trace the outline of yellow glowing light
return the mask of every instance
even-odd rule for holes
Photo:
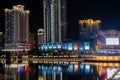
[[[103,59],[106,60],[107,58],[108,57],[104,56]]]
[[[95,20],[91,19],[87,19],[85,20],[79,20],[79,24],[81,24],[85,23],[89,25],[96,24],[96,25],[102,22],[100,21],[102,20]]]

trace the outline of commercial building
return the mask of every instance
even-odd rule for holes
[[[99,30],[99,31],[97,39],[97,44],[96,49],[98,53],[120,53],[120,31],[114,30]]]
[[[22,5],[17,5],[13,6],[13,9],[5,9],[5,49],[14,49],[23,48],[21,49],[25,48],[29,48],[29,10],[24,10],[24,6]]]
[[[90,47],[90,42],[66,42],[64,43],[44,43],[40,45],[39,44],[39,48],[38,46],[39,50],[62,50],[75,51],[79,51],[81,54],[81,52],[86,53],[90,53],[91,52]]]
[[[66,19],[66,0],[43,0],[43,10],[44,14],[43,12],[44,16],[44,43],[48,43],[53,42],[51,43],[57,42],[61,42],[65,40],[66,36],[66,24],[67,26]]]

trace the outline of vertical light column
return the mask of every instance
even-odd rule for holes
[[[44,24],[43,22],[44,32],[44,44],[46,41],[46,24],[45,19],[46,21],[45,17],[46,19],[45,14],[46,14],[45,11],[46,7],[45,2],[45,0],[43,0],[43,20]]]
[[[62,14],[61,7],[62,7],[61,0],[58,0],[58,27],[59,31],[59,35],[58,39],[59,37],[59,42],[63,41],[61,40],[62,36],[61,34],[62,28],[61,30],[62,26],[61,23],[62,25],[61,14]]]
[[[61,70],[60,75],[60,80],[63,80],[63,74]]]
[[[51,32],[50,30],[51,34],[51,38],[50,36],[51,42],[54,42],[55,36],[54,37],[55,33],[55,25],[54,24],[55,20],[54,17],[55,19],[54,14],[55,16],[54,11],[54,0],[53,0],[51,6],[51,20],[50,18],[51,23],[50,28],[51,26]]]
[[[17,74],[16,76],[16,72],[15,70],[13,77],[14,75],[14,80],[16,80],[17,76],[16,78]]]
[[[26,74],[27,76],[27,80],[29,80],[29,72],[28,70]]]
[[[29,12],[30,11],[26,10],[26,16],[25,14],[26,18],[26,38],[28,44],[29,40],[28,42],[29,38]]]
[[[17,14],[18,18],[18,23],[17,21],[18,25],[16,26],[18,26],[17,33],[17,40],[19,44],[21,38],[20,37],[20,13]]]
[[[14,37],[13,42],[13,44],[14,46],[17,41],[17,33],[15,33],[19,31],[17,29],[19,28],[17,27],[18,25],[17,21],[18,23],[18,16],[16,12],[19,12],[14,9],[12,12],[12,16],[15,16],[11,18],[13,18],[13,37],[14,35],[13,39]]]
[[[44,80],[46,80],[46,72],[43,72],[43,74]]]
[[[53,74],[52,79],[52,80],[56,80],[56,72],[55,71],[51,74]]]
[[[16,80],[20,80],[20,73],[18,71],[18,79]]]
[[[7,70],[5,68],[5,78],[4,76],[5,80],[7,80],[7,75],[8,77],[7,72]]]

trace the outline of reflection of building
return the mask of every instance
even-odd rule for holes
[[[91,44],[91,48],[94,49],[95,49],[96,41],[96,36],[97,38],[98,31],[100,27],[101,21],[99,20],[88,19],[86,20],[79,20],[80,30],[80,40],[86,42],[84,41],[89,41]]]
[[[99,66],[98,68],[98,72],[99,78],[100,76],[103,80],[107,80],[107,68],[105,67]],[[109,80],[109,79],[108,78],[108,80]]]
[[[10,64],[10,65],[5,65],[5,75],[4,75],[5,77],[4,78],[5,78],[4,80],[29,80],[29,75],[28,75],[28,64]],[[24,74],[25,72],[26,74]],[[23,76],[23,74],[25,75]],[[24,73],[23,73],[24,72]]]
[[[119,41],[120,37],[120,31],[114,30],[100,30],[98,34],[97,41],[97,47],[98,47],[97,51],[101,53],[120,53],[120,49],[119,51],[120,47],[119,44],[120,46],[120,39]]]
[[[54,42],[60,42],[65,40],[66,36],[66,0],[44,0],[43,3],[44,9],[43,7],[44,11],[44,41],[45,43]]]
[[[39,28],[38,31],[38,44],[39,44],[43,43],[44,39],[44,33],[43,35],[44,31],[42,28]]]
[[[5,49],[16,49],[20,43],[21,46],[21,44],[28,45],[28,41],[29,27],[29,10],[24,10],[24,6],[22,5],[16,5],[12,7],[14,8],[12,9],[5,9]]]
[[[48,72],[43,72],[43,76],[38,75],[40,76],[38,76],[38,80],[63,80],[63,72],[60,72],[59,76],[57,73],[58,72],[46,73]]]
[[[38,76],[38,80],[63,80],[63,75],[62,68],[61,67],[56,65],[52,66],[43,65],[39,65],[38,68],[39,69]]]

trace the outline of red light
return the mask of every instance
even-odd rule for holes
[[[28,71],[29,67],[28,66],[24,66],[23,69],[23,71]]]
[[[24,70],[27,71],[28,71],[29,67],[27,66],[25,66]]]

